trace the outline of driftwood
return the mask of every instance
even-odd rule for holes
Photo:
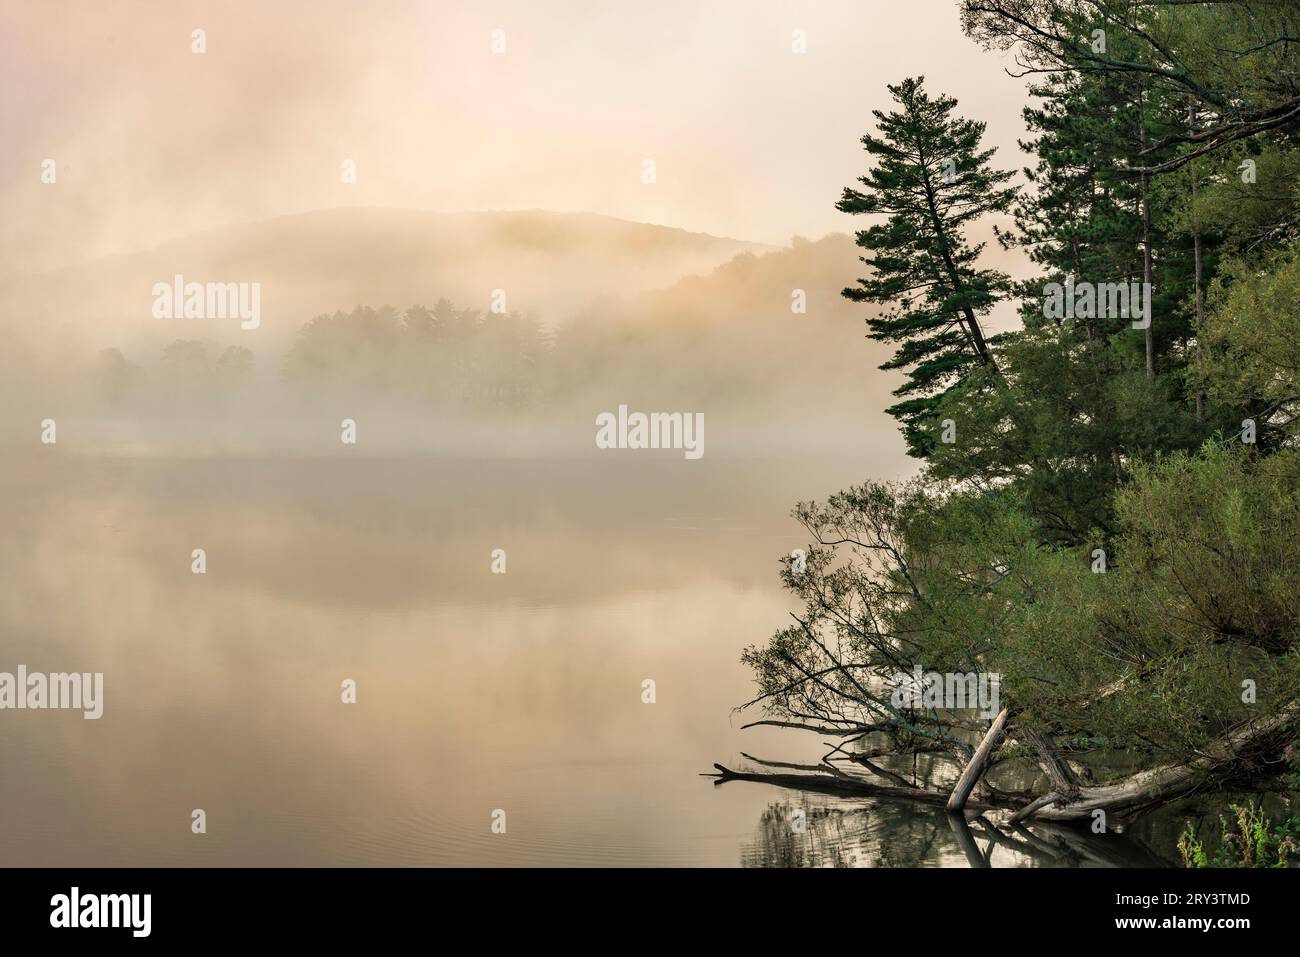
[[[1034,800],[1017,811],[1008,821],[1008,825],[1013,825],[1032,816],[1035,812],[1047,805],[1062,800],[1058,792],[1051,792]]]
[[[998,714],[955,785],[947,802],[946,807],[949,812],[960,812],[964,807],[971,792],[986,770],[990,759],[1002,741],[1005,727],[1010,712],[1004,707]]]
[[[1300,702],[1293,702],[1278,713],[1246,724],[1210,743],[1194,761],[1138,772],[1113,784],[1079,788],[1075,795],[1061,803],[1046,806],[1036,812],[1038,819],[1064,822],[1090,820],[1096,810],[1130,819],[1187,794],[1215,775],[1229,776],[1240,760],[1276,741],[1282,727],[1300,717]]]
[[[1250,758],[1282,743],[1282,728],[1300,719],[1300,701],[1295,701],[1273,714],[1245,724],[1206,745],[1194,761],[1137,772],[1111,784],[1082,786],[1067,762],[1059,757],[1049,739],[1024,729],[1014,733],[1034,747],[1049,782],[1045,794],[1011,794],[986,787],[975,790],[1002,740],[1011,736],[1006,708],[998,715],[951,792],[928,787],[881,784],[827,765],[785,765],[804,769],[807,773],[776,773],[736,770],[715,763],[717,785],[734,780],[756,781],[787,788],[842,795],[904,800],[958,809],[1008,809],[1015,812],[1007,823],[1014,828],[1029,820],[1070,823],[1090,822],[1099,809],[1116,825],[1124,824],[1209,782],[1221,783],[1250,776]]]
[[[941,806],[945,805],[950,797],[947,791],[930,788],[877,784],[861,776],[827,771],[794,774],[736,770],[714,763],[717,774],[706,774],[701,776],[716,778],[715,785],[733,781],[753,781],[792,789],[847,796],[869,797],[904,800]],[[1016,806],[996,795],[982,795],[967,802],[968,808],[983,810]]]

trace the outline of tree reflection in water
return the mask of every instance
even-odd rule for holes
[[[1151,852],[1144,841],[1125,834],[1097,835],[1085,829],[1041,823],[1006,825],[1006,814],[952,815],[940,809],[884,801],[868,805],[830,805],[810,803],[804,796],[794,795],[784,801],[771,803],[761,815],[753,840],[741,846],[741,865],[748,867],[919,867],[923,866],[1016,867],[1167,867],[1171,862]]]

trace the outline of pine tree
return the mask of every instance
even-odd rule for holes
[[[1132,151],[1138,114],[1117,83],[1086,75],[1053,75],[1029,89],[1036,102],[1023,110],[1023,118],[1032,138],[1019,145],[1037,161],[1025,171],[1030,187],[1019,196],[1012,210],[1017,226],[1009,231],[994,230],[1004,248],[1024,247],[1032,261],[1047,272],[1028,280],[1016,291],[1025,299],[1021,314],[1027,329],[1043,324],[1043,284],[1073,276],[1076,281],[1131,282],[1141,278],[1139,190],[1136,179],[1119,173]],[[1089,318],[1079,321],[1078,337],[1089,341],[1125,331],[1130,320]]]
[[[865,189],[846,188],[836,208],[852,214],[884,214],[888,220],[857,233],[857,244],[872,254],[861,258],[873,273],[842,293],[853,301],[882,303],[892,307],[867,322],[870,338],[900,344],[894,356],[881,369],[907,368],[908,380],[894,393],[903,400],[886,410],[901,422],[910,455],[925,457],[933,444],[931,414],[943,395],[960,383],[972,368],[983,365],[996,371],[996,361],[979,319],[1009,290],[1009,279],[1002,273],[975,265],[985,244],[968,245],[963,228],[986,213],[1006,211],[1016,192],[1004,185],[1014,174],[993,170],[988,163],[995,150],[979,148],[986,125],[951,115],[958,102],[947,95],[931,99],[922,88],[923,76],[887,87],[902,110],[888,114],[873,110],[880,136],[867,133],[861,140],[876,164],[858,181]]]

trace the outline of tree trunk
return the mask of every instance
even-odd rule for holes
[[[703,775],[717,778],[714,785],[736,780],[751,781],[794,789],[849,796],[901,799],[925,804],[944,805],[950,796],[947,792],[921,787],[902,787],[876,784],[860,776],[826,773],[778,773],[733,770],[715,762],[714,767],[718,773],[714,775]],[[979,810],[1012,806],[1006,799],[991,795],[968,801],[968,807]]]
[[[1076,796],[1067,801],[1040,809],[1035,816],[1043,820],[1078,821],[1090,819],[1093,811],[1098,809],[1130,819],[1187,794],[1209,779],[1239,767],[1242,760],[1274,741],[1280,745],[1279,728],[1300,716],[1300,702],[1294,702],[1279,713],[1250,723],[1211,743],[1203,749],[1201,757],[1189,763],[1167,766],[1136,773],[1113,784],[1080,788]]]
[[[1202,238],[1198,223],[1193,234],[1194,268],[1194,298],[1196,325],[1198,336],[1202,327],[1203,309],[1203,285]],[[1197,172],[1194,162],[1189,168],[1194,217],[1196,215],[1195,204],[1197,196]],[[1203,418],[1205,394],[1203,389],[1198,389],[1195,396],[1195,405],[1196,417],[1198,421]],[[1195,132],[1197,115],[1194,103],[1189,109],[1188,127],[1190,132]]]
[[[1060,794],[1050,786],[1044,795],[1010,795],[992,791],[972,799],[970,795],[1005,732],[1006,709],[1000,712],[950,795],[933,788],[878,785],[859,776],[840,773],[781,774],[734,771],[716,763],[718,784],[731,780],[750,780],[790,788],[846,795],[893,798],[951,807],[961,794],[959,806],[980,809],[1003,808],[1018,810],[1017,818],[1061,822],[1088,822],[1099,809],[1125,823],[1191,792],[1210,781],[1242,780],[1252,758],[1281,748],[1287,737],[1282,728],[1300,719],[1300,699],[1271,715],[1248,723],[1206,745],[1194,761],[1139,772],[1108,785],[1079,787],[1071,794]]]
[[[934,193],[928,174],[923,171],[922,176],[928,210],[932,228],[937,238],[937,246],[954,291],[960,294],[965,291],[965,285],[962,281],[950,253],[950,244],[946,227],[938,211]],[[990,350],[977,317],[968,303],[963,303],[962,308],[968,335],[978,358],[996,372],[998,368]]]
[[[948,812],[961,812],[972,790],[983,775],[989,760],[1001,743],[1009,712],[1008,708],[1003,708],[995,718],[985,736],[954,787],[946,806]]]
[[[1050,737],[1039,732],[1026,730],[1019,733],[1037,752],[1039,765],[1046,775],[1053,793],[1062,796],[1075,794],[1079,788],[1079,784],[1067,762],[1062,759]]]
[[[1149,311],[1151,303],[1152,264],[1150,230],[1149,174],[1144,171],[1141,175],[1140,193],[1141,197],[1141,240],[1143,248],[1143,261],[1144,293]],[[1148,378],[1153,378],[1155,371],[1154,348],[1154,315],[1149,320],[1144,331],[1145,339],[1146,373]],[[1147,141],[1145,122],[1145,107],[1144,94],[1139,92],[1139,141],[1141,150],[1145,152]]]

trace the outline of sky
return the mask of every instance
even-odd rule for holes
[[[961,114],[986,121],[997,166],[1020,169],[1024,82],[1005,73],[1009,61],[961,35],[956,0],[709,0],[497,2],[386,0],[167,0],[45,0],[0,5],[0,273],[49,270],[224,225],[341,206],[385,206],[434,210],[531,209],[587,211],[771,244],[863,226],[833,208],[841,190],[866,169],[859,138],[872,124],[871,110],[889,106],[885,84],[924,73],[929,88],[958,96]],[[56,183],[42,183],[42,163],[54,159]],[[205,31],[206,53],[193,53],[193,30]],[[356,183],[343,183],[343,161],[355,161]],[[794,53],[795,31],[803,31],[807,52]],[[643,182],[646,159],[654,162],[654,183]],[[504,52],[493,51],[494,30],[504,33]]]

